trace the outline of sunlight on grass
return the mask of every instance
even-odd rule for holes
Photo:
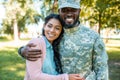
[[[106,50],[107,48],[107,51],[120,51],[120,47],[111,47],[107,46]]]
[[[12,63],[8,65],[3,67],[2,70],[15,71],[18,69],[26,68],[25,67],[25,65],[23,64],[18,63],[20,64],[12,64]]]
[[[6,44],[2,47],[0,49],[0,80],[23,80],[25,72],[25,60],[24,60],[19,56],[17,52],[18,48],[18,46],[15,46],[15,42],[13,45],[13,43],[9,43],[7,44]]]
[[[120,60],[120,47],[117,47],[107,46],[107,50],[108,54],[110,60]]]
[[[24,77],[25,73],[25,71],[20,71],[16,73],[17,75],[22,76]]]
[[[10,67],[4,70],[12,71],[16,71],[16,68]]]
[[[11,51],[15,51],[15,48],[17,47],[13,47],[5,46],[6,47],[2,47],[0,50],[6,50],[7,52],[7,50]]]
[[[15,65],[17,66],[15,67],[20,68],[24,68],[25,66],[23,64],[19,63]]]

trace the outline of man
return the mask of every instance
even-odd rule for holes
[[[80,7],[80,0],[59,0],[59,11],[60,17],[63,23],[64,23],[64,27],[63,25],[65,31],[64,36],[60,43],[60,48],[61,60],[64,74],[65,73],[77,73],[81,76],[85,78],[85,80],[108,80],[108,66],[107,62],[108,58],[107,53],[106,53],[104,44],[102,40],[98,34],[92,30],[88,28],[83,26],[79,21]],[[28,46],[23,48],[19,49],[19,53],[24,57],[25,57],[29,60],[33,60],[33,61],[37,60],[38,56],[39,58],[41,53],[40,50],[32,50],[28,47],[31,46],[36,46],[33,44],[28,44]]]

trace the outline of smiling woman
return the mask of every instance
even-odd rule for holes
[[[51,14],[45,18],[45,22],[43,28],[43,36],[39,38],[32,39],[28,44],[29,46],[29,44],[33,44],[36,46],[34,47],[29,47],[32,48],[37,49],[41,49],[41,50],[43,53],[42,57],[38,59],[38,60],[34,62],[32,61],[26,60],[26,75],[24,79],[25,80],[53,80],[51,79],[58,80],[68,80],[68,75],[66,74],[61,74],[62,72],[60,58],[58,50],[58,45],[62,37],[63,33],[63,29],[62,25],[60,21],[59,15],[55,14]],[[62,75],[59,75],[60,74]]]

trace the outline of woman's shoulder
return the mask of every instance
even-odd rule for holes
[[[42,41],[44,41],[44,36],[40,36],[36,38],[33,38],[29,41],[31,42],[38,43]]]
[[[33,38],[28,42],[33,44],[36,45],[36,48],[43,48],[43,46],[46,46],[45,39],[44,41],[44,36],[41,36],[37,38]]]

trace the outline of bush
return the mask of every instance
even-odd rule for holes
[[[12,38],[9,34],[8,36],[0,36],[0,41],[8,41],[12,40]]]

